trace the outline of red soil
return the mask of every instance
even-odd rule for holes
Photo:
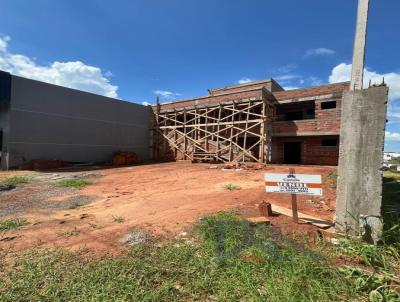
[[[82,189],[76,194],[97,196],[96,202],[73,210],[60,210],[49,215],[39,211],[24,215],[31,224],[20,230],[8,232],[0,235],[0,248],[9,248],[19,250],[34,246],[61,246],[73,249],[85,247],[95,250],[115,252],[121,249],[120,238],[130,230],[137,228],[147,229],[154,234],[164,236],[174,236],[190,226],[202,216],[225,210],[236,210],[246,216],[253,216],[258,214],[257,205],[263,200],[290,208],[290,195],[282,194],[268,194],[264,192],[263,175],[266,171],[288,173],[288,166],[273,165],[261,170],[221,170],[222,166],[203,164],[193,164],[186,162],[179,162],[97,170],[95,171],[105,176],[94,180],[95,184]],[[308,196],[298,196],[298,211],[326,219],[332,219],[334,212],[329,210],[328,206],[333,207],[335,203],[335,190],[328,178],[329,174],[336,171],[336,167],[306,166],[295,166],[295,173],[312,174],[322,174],[324,196],[313,201]],[[302,228],[307,232],[314,227],[308,226],[294,225],[289,218],[281,216],[274,219],[273,223],[277,225],[281,223],[291,229]],[[224,188],[225,184],[234,184],[241,189],[230,191]],[[119,216],[124,218],[123,223],[118,223],[112,218]],[[80,232],[68,238],[68,232],[75,229]],[[323,208],[319,206],[321,199],[328,205]],[[1,241],[6,236],[13,239]]]

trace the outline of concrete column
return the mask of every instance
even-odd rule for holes
[[[367,30],[368,14],[369,4],[369,0],[359,0],[358,7],[357,20],[355,37],[353,53],[353,60],[352,69],[350,90],[358,90],[363,88],[363,78],[365,58],[365,50]]]
[[[362,235],[366,240],[376,242],[380,239],[382,231],[381,211],[382,191],[382,174],[383,154],[388,94],[388,89],[385,85],[362,90],[346,91],[343,96],[341,114],[340,149],[339,158],[337,196],[336,219],[335,225],[337,232],[345,233],[353,235]]]

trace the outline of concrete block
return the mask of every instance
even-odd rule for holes
[[[387,111],[388,89],[385,85],[362,90],[348,91],[344,93],[342,104],[339,160],[338,175],[336,219],[335,224],[337,232],[346,233],[354,235],[363,235],[366,239],[376,243],[380,239],[382,230],[381,212],[382,192],[382,173],[384,138]]]

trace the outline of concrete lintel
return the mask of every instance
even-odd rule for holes
[[[273,133],[272,136],[275,137],[282,137],[301,136],[299,137],[306,136],[338,136],[339,134],[339,132],[327,132],[316,131],[312,132],[291,132],[277,133]]]
[[[300,98],[287,99],[283,100],[278,100],[279,105],[280,104],[284,104],[296,102],[303,102],[312,101],[329,99],[341,97],[341,93],[340,95],[336,94],[332,93],[334,94],[328,94],[315,96],[311,96]]]
[[[220,101],[222,102],[208,104],[194,105],[181,107],[166,109],[161,109],[160,113],[165,113],[178,111],[189,110],[198,109],[202,109],[207,108],[205,107],[212,108],[217,107],[221,105],[223,106],[226,105],[230,105],[234,103],[237,104],[245,103],[249,102],[262,101],[262,97],[260,96],[256,96],[258,97],[253,97],[242,99],[226,101]],[[179,105],[179,103],[176,104]]]

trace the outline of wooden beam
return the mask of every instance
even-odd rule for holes
[[[229,161],[232,161],[233,157],[233,151],[232,147],[233,143],[233,125],[235,117],[235,114],[232,114],[231,116],[231,120],[232,124],[230,130],[230,135],[229,142],[230,140],[229,153]],[[235,103],[233,103],[233,109],[235,109]]]
[[[262,107],[263,122],[261,123],[260,130],[260,134],[261,136],[260,141],[259,158],[259,162],[264,163],[265,161],[265,139],[266,123],[266,119],[265,115],[266,111],[266,104],[264,101]]]
[[[187,144],[186,129],[187,124],[186,126],[186,124],[187,116],[185,108],[183,112],[184,114],[184,150],[185,158],[183,159],[187,159]]]
[[[250,109],[249,110],[250,105],[250,101],[247,109],[246,120],[245,126],[246,132],[244,134],[243,148],[246,149],[247,136],[248,124]],[[242,160],[244,163],[245,159],[245,155],[243,152],[243,156]]]
[[[219,126],[226,125],[230,125],[235,124],[233,125],[242,124],[246,124],[246,122],[251,123],[259,123],[263,121],[262,119],[255,119],[257,120],[241,121],[234,121],[232,124],[232,121],[228,122],[213,123],[209,123],[208,126],[217,125],[215,126],[221,125]],[[206,124],[193,124],[191,125],[186,125],[186,128],[196,128],[199,126],[206,126]],[[167,128],[169,129],[180,128],[183,126],[161,126],[161,128]]]
[[[185,159],[189,158],[193,160],[192,153],[201,151],[205,154],[213,154],[217,158],[224,161],[244,161],[248,158],[257,161],[261,161],[251,150],[259,146],[265,137],[262,133],[256,133],[253,129],[257,127],[262,128],[262,123],[265,122],[265,113],[260,107],[265,106],[264,102],[247,100],[247,103],[243,102],[231,102],[227,104],[221,103],[216,107],[203,106],[203,107],[196,106],[192,109],[185,108],[181,111],[174,109],[173,111],[163,112],[159,117],[158,126],[164,139],[173,149],[175,158],[178,156],[178,152],[182,153]],[[259,138],[252,146],[247,147],[248,137],[250,136]],[[243,143],[239,143],[239,139],[242,134],[244,135]],[[215,146],[216,150],[211,151],[211,144]],[[258,107],[261,109],[261,114],[255,111]]]

